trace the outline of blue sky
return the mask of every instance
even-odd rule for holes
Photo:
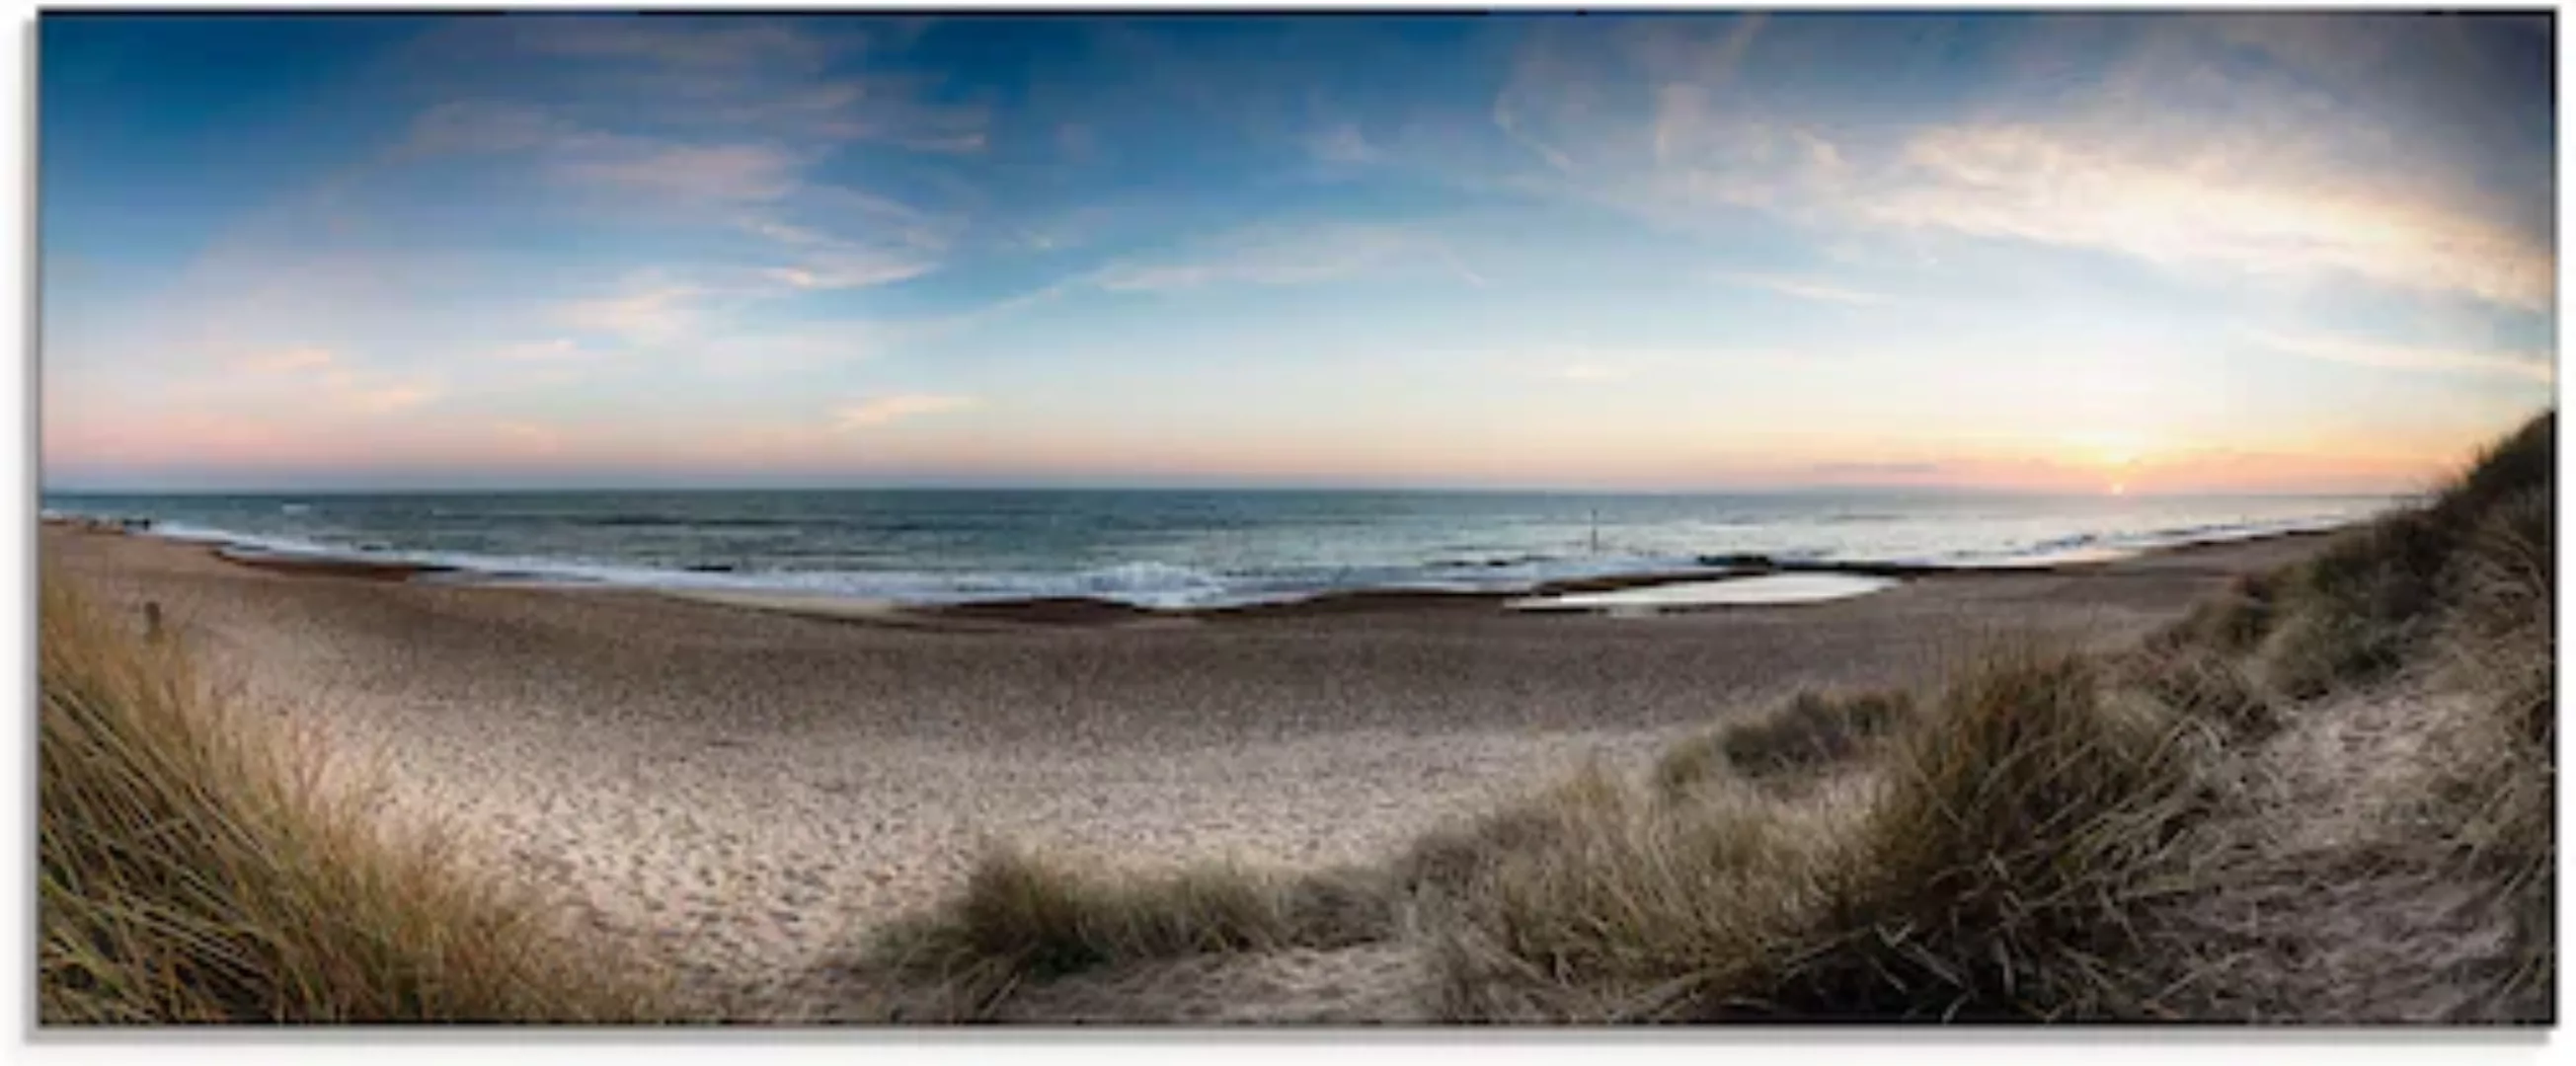
[[[44,465],[49,488],[992,484],[1422,485],[1678,489],[1887,482],[2086,490],[2373,489],[2415,485],[2554,398],[2554,39],[2546,16],[1808,15],[1000,18],[588,16],[45,18],[39,27]]]

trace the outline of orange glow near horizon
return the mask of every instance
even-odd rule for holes
[[[441,470],[474,481],[577,485],[589,480],[702,484],[736,478],[785,478],[819,484],[956,480],[980,484],[1157,484],[1553,488],[1672,491],[1881,485],[2129,495],[2246,491],[2406,492],[2432,484],[2464,462],[2485,439],[2467,437],[2440,449],[2361,448],[2340,440],[2305,440],[2261,449],[2188,448],[2128,432],[2084,432],[2039,448],[2007,441],[1908,447],[1829,439],[1714,441],[1691,451],[1650,441],[1614,448],[1569,433],[1513,442],[1420,437],[1395,450],[1353,439],[1206,441],[1145,431],[1058,438],[1022,427],[982,433],[965,426],[907,426],[884,432],[779,428],[750,435],[655,433],[638,427],[513,421],[482,424],[303,425],[259,419],[174,416],[113,422],[49,416],[43,439],[48,487],[79,487],[98,480],[98,471],[160,470],[251,486],[321,477],[360,482],[369,468],[434,479]],[[333,463],[363,447],[364,469]]]

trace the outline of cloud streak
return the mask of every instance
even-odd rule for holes
[[[1944,228],[1964,233],[2110,251],[2173,267],[2223,266],[2265,275],[2341,274],[2423,293],[2456,293],[2528,310],[2546,310],[2554,298],[2555,257],[2548,245],[2441,205],[2327,176],[2272,169],[2222,150],[2176,153],[2179,146],[2121,144],[2030,126],[1969,126],[1937,129],[1915,139],[1905,151],[1906,169],[1861,209],[1865,218],[1898,226]]]
[[[766,201],[780,199],[797,189],[800,161],[783,150],[758,144],[670,144],[630,137],[594,137],[574,142],[550,167],[558,178],[576,185],[607,185],[698,201]]]
[[[876,428],[911,419],[967,410],[979,406],[981,401],[971,396],[947,394],[895,394],[842,405],[833,411],[832,426],[836,431],[849,432]]]
[[[1718,281],[1737,286],[1761,289],[1804,300],[1852,305],[1875,305],[1889,302],[1889,298],[1883,294],[1797,277],[1770,275],[1728,273],[1716,275]]]
[[[494,357],[504,360],[522,362],[555,362],[582,359],[592,354],[582,348],[571,338],[556,338],[548,340],[508,346],[494,351]]]
[[[2554,383],[2555,371],[2551,354],[2546,351],[2507,351],[2402,345],[2318,334],[2259,333],[2252,338],[2259,344],[2273,350],[2310,359],[2360,366],[2422,373],[2497,376],[2543,383]]]
[[[249,374],[269,375],[290,374],[330,367],[337,361],[333,352],[324,349],[307,347],[291,349],[244,358],[233,363],[236,369]]]
[[[1093,274],[1088,281],[1101,290],[1120,293],[1168,293],[1224,285],[1277,286],[1311,285],[1427,267],[1434,273],[1483,287],[1487,280],[1467,266],[1452,247],[1435,236],[1407,227],[1344,224],[1296,228],[1260,227],[1239,231],[1207,243],[1191,254],[1179,257],[1112,264]]]
[[[1620,382],[1631,379],[1635,374],[1631,368],[1588,362],[1574,362],[1549,370],[1546,376],[1556,380],[1581,384],[1594,384]]]
[[[562,324],[582,331],[613,335],[634,343],[651,344],[666,343],[694,333],[706,317],[700,301],[709,295],[708,290],[692,285],[645,282],[628,286],[629,291],[570,302],[558,308],[553,317]]]

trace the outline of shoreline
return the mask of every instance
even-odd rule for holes
[[[1752,552],[1701,556],[1701,566],[1538,581],[1512,588],[1450,589],[1398,585],[1328,589],[1291,597],[1240,603],[1161,607],[1101,596],[1051,595],[936,602],[910,602],[889,598],[785,588],[662,586],[547,578],[520,572],[357,556],[288,553],[155,533],[147,523],[47,516],[41,525],[90,535],[133,536],[200,549],[231,565],[291,576],[336,577],[399,583],[430,581],[449,586],[644,592],[692,602],[831,618],[1096,626],[1124,626],[1393,611],[1502,609],[1512,602],[1788,575],[1833,575],[1912,581],[2116,573],[2124,564],[2183,562],[2200,555],[2269,543],[2317,543],[2352,525],[2235,535],[2106,551],[2088,557],[2056,561],[1938,564],[1900,562],[1783,559]],[[1723,610],[1735,604],[1666,604],[1659,611]]]

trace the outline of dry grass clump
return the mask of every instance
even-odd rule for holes
[[[2018,646],[1999,650],[1952,682],[1933,712],[1898,738],[1879,779],[1797,804],[1743,790],[1706,789],[1652,803],[1599,773],[1590,774],[1464,836],[1483,847],[1442,849],[1476,857],[1423,903],[1445,976],[1444,1011],[1457,1020],[1610,1021],[1752,1018],[2015,1019],[2112,1016],[2129,1004],[2127,974],[2148,966],[2129,915],[2165,891],[2154,873],[2175,863],[2182,827],[2200,808],[2185,728],[2155,705],[2105,702],[2094,664],[2075,654]]]
[[[2340,686],[2369,683],[2389,677],[2419,649],[2456,584],[2447,570],[2474,554],[2468,547],[2484,523],[2518,494],[2538,490],[2554,496],[2554,411],[2537,418],[2486,451],[2462,475],[2421,508],[2394,513],[2346,534],[2286,576],[2280,622],[2263,653],[2274,684],[2297,698],[2321,696]]]
[[[1801,693],[1767,719],[1731,726],[1722,733],[1721,746],[1729,764],[1748,776],[1763,777],[1811,769],[1855,758],[1869,744],[1912,720],[1912,698],[1904,692],[1891,690],[1854,693]]]
[[[1801,692],[1762,719],[1734,724],[1676,744],[1666,750],[1655,770],[1656,785],[1666,797],[1677,797],[1729,768],[1750,779],[1775,781],[1853,760],[1913,717],[1912,696],[1899,690],[1854,692]]]
[[[2507,1017],[2546,1017],[2554,1007],[2555,733],[2554,484],[2544,483],[2496,499],[2449,578],[2454,605],[2438,634],[2446,679],[2472,701],[2466,719],[2447,732],[2451,743],[2435,790],[2469,873],[2492,886],[2494,903],[2509,915],[2514,946],[2509,963],[2494,977],[2498,1012]]]
[[[350,793],[322,788],[316,751],[205,691],[175,641],[137,638],[51,573],[41,582],[39,623],[38,1010],[43,1024],[142,1024],[232,1022],[557,1022],[655,1019],[663,1009],[629,964],[603,959],[565,940],[540,911],[464,876],[433,839],[395,836],[370,823]]]
[[[1418,897],[1439,976],[1439,1014],[1458,1021],[1605,1022],[1689,1020],[1759,984],[1780,959],[1797,953],[1845,858],[1835,816],[1850,810],[1830,803],[1793,809],[1748,790],[1700,790],[1686,803],[1657,801],[1595,770],[1524,805],[1506,833],[1452,837],[1483,845],[1463,852],[1476,861],[1440,867],[1452,875]]]
[[[2393,674],[2426,632],[2441,570],[2455,546],[2446,527],[2424,512],[2404,512],[2345,533],[2295,570],[2285,595],[2290,605],[2264,648],[2270,679],[2289,695],[2303,699],[2325,695],[2340,686],[2367,684]]]
[[[2239,576],[2221,593],[2195,605],[2182,621],[2150,637],[2145,645],[2151,651],[2170,651],[2199,646],[2232,655],[2252,651],[2269,633],[2276,619],[2280,580],[2270,573]]]
[[[1455,894],[1489,876],[1493,867],[1515,856],[1554,847],[1567,838],[1579,835],[1597,823],[1595,812],[1624,802],[1624,788],[1595,762],[1561,783],[1468,820],[1453,823],[1423,834],[1391,863],[1395,885],[1406,894],[1442,893]]]
[[[1229,865],[1203,865],[1152,877],[1120,875],[1005,847],[989,848],[972,869],[963,890],[939,909],[883,930],[847,969],[889,990],[884,1009],[892,1020],[978,1020],[987,1017],[1016,986],[1106,966],[1189,955],[1350,946],[1394,935],[1393,898],[1377,879],[1340,870],[1291,879]]]
[[[1933,716],[1899,749],[1819,937],[1821,949],[1789,970],[1767,997],[1769,1009],[1800,1017],[2017,1020],[2137,1016],[2136,977],[2148,964],[2135,917],[2183,888],[2161,875],[2182,865],[2186,826],[2206,808],[2190,728],[2152,702],[2107,699],[2097,665],[2075,653],[2019,644],[2005,647],[1951,683]]]
[[[2120,659],[2119,679],[2182,715],[2219,726],[2232,741],[2257,742],[2276,733],[2285,724],[2282,713],[2241,660],[2207,644],[2190,643],[2160,648],[2150,647]]]

